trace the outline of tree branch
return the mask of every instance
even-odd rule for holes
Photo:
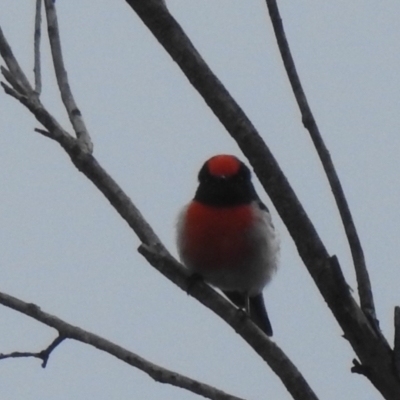
[[[394,362],[397,374],[400,380],[400,307],[396,306],[394,310],[394,327],[395,329],[394,334],[395,332],[394,339]]]
[[[279,213],[294,241],[302,259],[324,298],[363,365],[371,369],[371,381],[380,392],[388,399],[398,400],[400,390],[400,382],[393,373],[392,352],[386,340],[378,333],[378,329],[368,320],[349,292],[342,298],[343,289],[336,280],[333,267],[328,253],[306,213],[277,163],[271,152],[247,117],[222,84],[209,68],[172,15],[155,0],[125,0],[133,9],[180,68],[214,113],[237,143],[252,165],[257,175]]]
[[[42,87],[41,72],[41,60],[40,51],[41,29],[41,10],[42,0],[36,0],[35,20],[34,37],[34,67],[35,87],[35,91],[38,96],[41,94]]]
[[[151,263],[159,271],[184,290],[187,289],[189,272],[170,255],[151,228],[129,198],[112,178],[100,165],[94,157],[78,144],[76,139],[63,130],[55,119],[45,109],[36,96],[20,96],[16,98],[29,109],[46,130],[38,129],[38,132],[57,141],[68,154],[76,167],[96,185],[122,217],[135,232],[143,244],[139,250]],[[248,318],[244,319],[233,305],[204,283],[198,283],[190,294],[212,310],[231,325],[270,366],[280,378],[294,398],[298,400],[317,400],[316,396],[298,370],[278,346],[266,337],[254,323]],[[34,304],[27,314],[50,326],[55,327],[63,337],[78,339],[66,328],[60,330],[59,319],[51,316],[51,322]],[[0,303],[15,309],[7,298],[0,296]],[[57,319],[57,326],[51,324]],[[3,84],[8,94],[8,86]],[[159,3],[164,9],[163,3]]]
[[[376,332],[351,296],[337,260],[330,258],[313,226],[271,153],[249,120],[222,85],[209,69],[179,26],[159,0],[129,0],[128,2],[180,66],[191,82],[201,94],[217,116],[237,142],[252,164],[264,187],[270,196],[293,238],[300,254],[321,292],[343,329],[365,369],[369,371],[369,378],[387,399],[398,399],[400,383],[393,373],[392,353],[386,341]],[[21,96],[17,99],[26,106],[46,128],[47,135],[62,145],[75,165],[100,189],[146,245],[140,250],[150,258],[154,256],[153,265],[173,266],[164,260],[172,259],[130,200],[94,159],[79,143],[60,127],[56,120],[46,111],[39,101],[29,96]],[[211,308],[231,324],[262,356],[281,378],[295,399],[316,398],[307,385],[298,371],[289,369],[290,363],[285,365],[284,376],[279,375],[279,358],[274,352],[282,352],[273,342],[267,339],[251,321],[238,318],[238,314],[230,304],[206,285],[199,283],[193,291],[193,296],[201,300],[202,295],[211,304]],[[179,271],[175,270],[176,281],[186,278]],[[10,74],[14,75],[14,65],[8,65]],[[0,41],[0,54],[4,53],[4,43]],[[218,302],[225,301],[226,304],[221,306]],[[10,52],[5,51],[5,57],[9,56]],[[140,225],[141,219],[146,224]]]
[[[169,370],[152,363],[134,353],[99,336],[72,325],[60,319],[41,310],[37,305],[25,302],[9,295],[0,292],[0,304],[22,313],[44,324],[57,330],[59,335],[48,348],[39,353],[28,353],[16,352],[5,355],[0,355],[0,359],[22,357],[34,357],[43,359],[44,367],[52,351],[65,339],[72,339],[89,345],[107,353],[136,368],[144,372],[156,381],[161,383],[165,383],[188,390],[192,392],[213,400],[244,400],[238,397],[230,395],[213,387],[175,372]]]
[[[190,280],[190,289],[189,294],[194,297],[204,305],[213,311],[235,329],[235,330],[263,359],[278,376],[294,399],[301,399],[306,400],[317,399],[317,397],[300,372],[278,345],[271,340],[244,314],[239,311],[228,301],[209,286],[201,281],[194,283]],[[161,254],[156,250],[143,245],[139,247],[139,252],[146,258],[148,262],[169,279],[179,286],[182,290],[187,290],[188,284],[189,272],[171,256]],[[175,274],[179,269],[182,273],[180,278]]]
[[[36,353],[30,352],[14,352],[6,354],[1,354],[0,352],[0,360],[11,358],[24,358],[31,357],[38,358],[42,360],[42,366],[44,369],[47,365],[50,356],[54,349],[64,340],[65,340],[65,337],[59,336],[47,347],[47,348],[41,351]]]
[[[327,177],[338,208],[345,231],[350,248],[356,273],[361,308],[368,317],[370,317],[372,322],[377,324],[373,295],[370,281],[361,244],[346,198],[329,152],[324,142],[314,117],[310,108],[298,74],[296,68],[285,33],[277,2],[276,0],[266,0],[270,17],[283,63],[302,116],[304,127],[308,130],[322,164]]]
[[[94,157],[75,146],[71,149],[64,147],[70,156],[72,161],[81,172],[87,176],[106,197],[123,218],[139,237],[143,244],[139,249],[140,253],[161,273],[182,289],[186,291],[188,287],[189,272],[169,254],[158,238],[131,201],[117,184],[100,165]],[[206,284],[198,283],[191,289],[190,294],[217,314],[235,329],[265,361],[269,364],[272,369],[280,378],[295,399],[312,400],[317,398],[301,374],[279,347],[265,336],[253,323],[250,319],[243,320],[235,307]]]
[[[54,68],[62,100],[78,140],[78,144],[81,145],[84,150],[90,153],[93,151],[93,145],[91,139],[84,122],[80,111],[75,101],[69,85],[67,73],[65,68],[62,54],[61,43],[58,25],[56,10],[53,0],[45,0],[45,6],[50,44]]]
[[[0,28],[0,54],[7,66],[10,73],[14,78],[20,88],[25,92],[32,92],[32,88],[29,82],[16,60],[14,56],[11,48],[6,40],[1,27]]]

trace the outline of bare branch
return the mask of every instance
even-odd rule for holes
[[[187,288],[188,271],[175,260],[169,254],[151,228],[131,201],[117,184],[98,163],[95,158],[78,147],[71,141],[63,140],[62,145],[77,168],[89,178],[107,198],[120,214],[132,228],[146,246],[141,246],[141,253],[163,274],[184,290]],[[227,301],[207,285],[203,284],[200,291],[196,291],[191,294],[233,326],[245,339],[268,363],[281,379],[296,399],[308,400],[317,399],[298,370],[275,344],[267,339],[250,320],[246,321],[239,319],[236,309]],[[38,130],[45,135],[54,138],[54,135],[46,131]],[[46,121],[41,121],[46,128]],[[53,129],[49,125],[49,130]]]
[[[57,121],[44,107],[33,92],[28,96],[22,94],[7,85],[3,82],[0,83],[6,93],[16,99],[29,109],[39,122],[40,122],[48,129],[47,134],[44,134],[42,130],[37,131],[61,144],[64,147],[73,148],[76,144],[76,140],[67,132],[61,127]]]
[[[69,148],[64,146],[77,168],[88,177],[107,198],[114,207],[135,232],[143,243],[139,250],[156,269],[182,289],[187,291],[189,272],[169,254],[151,228],[131,201],[117,184],[100,165],[92,155],[84,152],[78,147]],[[271,341],[248,319],[243,321],[235,307],[206,284],[199,282],[190,294],[212,310],[231,325],[271,367],[274,372],[278,375],[294,398],[301,400],[313,400],[317,398],[301,374],[279,347]]]
[[[63,102],[78,140],[78,144],[87,152],[92,153],[93,149],[93,145],[91,139],[84,122],[80,111],[75,101],[69,85],[67,73],[64,64],[62,53],[60,37],[56,11],[53,0],[45,0],[45,6],[50,44],[55,72],[61,96]]]
[[[156,0],[126,0],[134,9],[183,70],[187,76],[237,142],[250,161],[290,232],[302,258],[329,306],[338,320],[363,365],[370,371],[373,384],[389,399],[397,399],[400,386],[398,379],[392,373],[392,352],[384,339],[378,335],[359,308],[349,292],[337,260],[332,261],[305,212],[276,162],[270,151],[246,116],[219,81],[209,69],[182,30],[160,1]],[[171,279],[181,287],[185,287],[187,271],[177,269],[176,262],[168,253],[140,213],[111,177],[102,169],[97,160],[64,131],[38,101],[22,97],[20,101],[27,107],[46,128],[46,134],[59,142],[70,156],[72,161],[102,192],[121,215],[135,231],[145,245],[141,250],[164,275],[167,267],[174,271],[175,280]],[[242,336],[269,364],[280,377],[294,398],[305,400],[316,398],[302,376],[281,357],[282,351],[270,340],[249,320],[239,319],[236,309],[214,291],[206,285],[198,283],[191,294],[203,302],[207,301],[215,312],[231,324]],[[39,311],[36,306],[32,306],[33,318]],[[46,7],[51,4],[51,0],[46,0]],[[63,331],[63,336],[76,338],[67,334]],[[286,365],[281,371],[281,363]]]
[[[33,91],[28,95],[21,94],[2,83],[2,85],[6,93],[14,97],[30,110],[35,117],[47,130],[37,129],[38,132],[58,142],[67,152],[76,166],[82,172],[94,183],[132,228],[144,244],[157,247],[161,251],[166,251],[160,240],[128,197],[117,184],[97,162],[97,161],[86,152],[86,148],[79,146],[76,140],[69,133],[65,131],[57,121],[46,109],[42,104]],[[2,67],[1,71],[10,82],[15,82],[15,77],[13,73]],[[9,47],[7,42],[0,29],[0,54],[3,55],[1,50]],[[10,59],[15,71],[22,71],[16,59],[12,56]],[[5,54],[12,54],[11,50]]]
[[[189,294],[216,313],[220,317],[233,327],[238,334],[255,350],[279,377],[294,399],[310,400],[318,398],[300,372],[277,344],[270,339],[243,313],[239,311],[228,301],[208,285],[200,280],[194,283],[189,279],[189,272],[170,255],[161,254],[155,249],[143,245],[139,247],[139,252],[146,258],[148,262],[169,279],[179,286],[182,290],[187,290],[190,281],[190,289]],[[180,274],[176,273],[181,270]]]
[[[76,140],[61,128],[57,122],[42,105],[37,97],[20,96],[16,98],[31,111],[47,130],[37,129],[38,132],[59,142],[69,155],[76,167],[92,181],[133,229],[143,243],[141,251],[151,262],[153,266],[184,290],[187,288],[188,270],[178,263],[167,251],[151,228],[131,201],[117,184],[98,163],[94,157],[76,144]],[[243,314],[238,312],[235,307],[207,285],[203,284],[193,295],[204,304],[210,308],[234,327],[245,339],[269,364],[274,371],[279,375],[286,386],[296,399],[307,400],[316,400],[317,398],[299,372],[282,351],[273,342],[268,340],[262,332],[248,319],[243,321],[243,317],[237,318]],[[63,332],[59,330],[60,334],[70,337]]]
[[[396,305],[394,312],[394,326],[395,330],[394,343],[394,362],[397,374],[400,380],[400,307]]]
[[[279,213],[294,241],[299,253],[309,272],[345,334],[362,364],[371,370],[370,380],[386,399],[397,400],[400,392],[400,380],[393,374],[392,353],[389,345],[382,335],[378,335],[376,325],[371,323],[352,297],[350,292],[342,299],[343,289],[336,280],[333,266],[328,253],[306,213],[271,152],[249,120],[215,75],[211,71],[177,22],[164,6],[153,0],[125,0],[133,9],[181,69],[192,84],[237,143],[252,165],[257,175]]]
[[[34,131],[39,133],[46,137],[53,139],[51,138],[53,138],[51,133],[49,131],[38,128],[35,128]]]
[[[19,101],[22,97],[25,97],[18,92],[20,91],[14,90],[14,89],[3,82],[1,82],[1,86],[2,86],[6,94],[7,94],[13,97]]]
[[[15,76],[11,74],[11,72],[7,69],[5,67],[1,66],[0,68],[1,72],[7,81],[12,87],[15,91],[24,96],[27,92],[25,88],[20,83]]]
[[[42,360],[42,366],[44,369],[47,365],[50,356],[54,349],[64,340],[65,340],[65,337],[59,336],[47,347],[47,348],[41,351],[36,353],[30,352],[14,352],[6,354],[0,354],[0,360],[11,358],[23,358],[32,357],[37,358]]]
[[[19,66],[13,54],[12,50],[7,41],[0,26],[0,54],[7,66],[10,73],[14,78],[15,81],[18,82],[18,86],[23,89],[24,92],[33,92],[32,88],[28,80],[22,70]]]
[[[275,33],[279,49],[290,83],[301,113],[304,126],[308,130],[318,154],[326,174],[339,211],[346,234],[350,248],[356,273],[361,309],[371,318],[373,323],[377,323],[374,303],[370,280],[366,265],[363,251],[352,216],[339,179],[329,152],[324,142],[309,105],[294,63],[286,36],[276,0],[266,0],[270,16]]]
[[[62,145],[68,153],[76,167],[90,179],[107,198],[114,207],[132,228],[145,245],[141,246],[140,250],[155,268],[185,291],[187,287],[188,271],[169,254],[151,228],[131,201],[117,184],[100,165],[95,158],[78,147],[72,142],[63,141]],[[263,357],[282,380],[295,399],[308,400],[317,399],[300,373],[278,346],[269,340],[265,336],[250,320],[244,321],[238,317],[237,310],[226,300],[207,285],[201,284],[197,289],[190,292],[193,296],[215,312],[226,321]],[[40,130],[43,135],[50,136],[49,132]]]
[[[34,67],[35,87],[35,91],[38,96],[40,95],[42,87],[41,72],[41,57],[40,52],[41,30],[41,10],[42,0],[36,0],[35,22],[34,35]]]
[[[87,344],[114,356],[124,362],[146,373],[157,382],[170,384],[177,387],[185,389],[213,400],[243,400],[243,399],[227,394],[213,387],[187,377],[159,366],[150,362],[134,353],[99,336],[72,325],[60,319],[41,310],[37,305],[25,302],[9,295],[0,292],[0,304],[22,313],[44,324],[57,330],[60,336],[46,349],[40,353],[22,353],[16,352],[9,355],[4,355],[0,358],[21,357],[33,357],[40,358],[47,362],[50,353],[65,339],[72,339]]]

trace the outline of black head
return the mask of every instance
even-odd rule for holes
[[[247,166],[234,156],[230,155],[217,155],[205,162],[200,171],[198,176],[199,182],[199,186],[196,192],[195,199],[205,204],[217,207],[227,207],[247,204],[258,199],[258,198],[251,180],[251,173]]]

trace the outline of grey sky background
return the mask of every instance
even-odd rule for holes
[[[135,250],[140,242],[94,186],[78,172],[58,145],[32,131],[39,125],[15,99],[0,94],[0,290],[40,306],[45,311],[117,343],[162,366],[180,372],[247,399],[290,399],[289,394],[270,369],[223,321],[154,271]],[[177,212],[194,195],[197,171],[207,157],[221,152],[241,155],[239,149],[163,49],[124,1],[56,0],[64,53],[72,89],[95,144],[94,155],[129,195],[175,256],[174,226]],[[363,245],[372,281],[380,324],[390,344],[393,340],[393,307],[400,304],[398,260],[398,239],[400,235],[399,187],[400,65],[400,3],[368,1],[339,2],[293,1],[279,1],[288,39],[311,106],[341,178]],[[222,0],[167,0],[168,6],[210,66],[247,113],[275,155],[332,254],[337,254],[349,283],[356,292],[354,272],[338,214],[318,160],[301,120],[278,54],[264,1]],[[259,193],[270,208],[282,239],[281,266],[274,280],[264,292],[275,334],[274,339],[294,362],[322,400],[351,399],[376,400],[381,398],[365,378],[350,373],[353,353],[301,261],[286,230],[267,197],[258,184]],[[5,400],[120,399],[196,399],[191,393],[153,382],[149,377],[104,353],[70,340],[56,349],[44,371],[36,359],[0,361],[0,397]],[[33,57],[33,2],[0,0],[0,23],[18,59],[32,79]],[[56,332],[25,316],[0,307],[0,352],[41,350],[51,342]],[[59,98],[48,50],[48,42],[43,38],[43,103],[71,131]]]

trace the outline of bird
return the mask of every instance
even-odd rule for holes
[[[227,154],[218,154],[208,159],[201,168],[198,174],[198,186],[193,199],[181,210],[178,216],[176,228],[176,240],[179,257],[183,264],[196,276],[200,276],[209,284],[221,290],[232,303],[247,313],[252,321],[268,336],[272,336],[273,332],[264,301],[262,291],[277,270],[279,254],[279,240],[268,209],[261,201],[253,185],[249,168],[235,156]]]

